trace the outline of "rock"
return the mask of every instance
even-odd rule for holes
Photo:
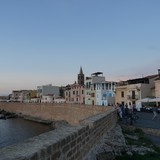
[[[149,148],[144,146],[130,145],[132,146],[128,146],[129,150],[134,153],[139,153],[137,154],[143,155],[149,152],[156,152],[151,148]]]
[[[135,153],[137,153],[141,155],[143,155],[149,152],[156,152],[151,148],[149,148],[144,146],[130,145],[126,145],[126,141],[124,135],[123,135],[121,127],[117,124],[116,127],[111,130],[107,132],[97,145],[92,148],[86,157],[86,160],[113,160],[117,157],[115,156],[119,156],[123,155],[123,153],[127,154],[131,156]],[[127,134],[125,136],[133,140],[138,141],[139,137],[135,136],[134,136]]]
[[[125,134],[125,137],[129,138],[133,140],[137,140],[140,139],[136,136],[133,136],[131,135]]]
[[[124,135],[123,135],[121,127],[117,124],[116,127],[109,131],[104,135],[103,139],[100,140],[99,144],[98,144],[93,148],[92,149],[87,156],[88,159],[87,160],[97,159],[98,160],[114,160],[117,155],[121,155],[121,152],[123,152],[127,150],[127,146],[125,140]],[[89,157],[92,157],[92,159],[89,159]]]

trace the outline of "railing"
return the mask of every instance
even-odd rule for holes
[[[134,95],[127,95],[127,99],[134,100],[138,100],[139,98],[139,96],[138,95],[132,96]]]

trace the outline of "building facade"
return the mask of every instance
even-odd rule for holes
[[[82,67],[80,67],[80,71],[78,75],[78,84],[83,85],[84,85],[84,77],[85,79],[83,72]]]
[[[45,96],[51,94],[52,94],[56,97],[58,97],[60,93],[60,87],[56,86],[52,86],[51,84],[47,85],[39,86],[37,88],[37,97],[40,98],[38,97],[42,98],[40,97]]]
[[[80,104],[84,104],[85,100],[84,96],[85,98],[84,89],[85,89],[84,84],[84,76],[83,71],[81,66],[80,71],[78,75],[78,83],[74,82],[76,83],[69,85],[66,86],[65,91],[65,99],[66,103],[73,103]]]
[[[66,90],[65,91],[65,97],[66,103],[73,103],[80,104],[84,104],[84,85],[78,84],[77,83],[67,86]]]
[[[54,101],[54,95],[52,94],[47,94],[49,95],[42,96],[41,101],[41,103],[53,103]]]
[[[21,91],[17,90],[13,90],[12,93],[11,97],[11,101],[18,102],[19,100],[20,94],[21,96]]]
[[[155,81],[155,96],[156,98],[160,98],[160,69],[158,69],[158,77]]]
[[[135,105],[137,100],[139,100],[149,97],[147,98],[152,97],[153,93],[152,94],[152,89],[154,86],[154,82],[157,77],[157,75],[151,75],[153,76],[149,76],[142,78],[133,79],[126,81],[119,82],[116,86],[116,103],[119,103],[124,105],[126,104],[131,105]]]
[[[116,82],[113,82],[105,81],[105,77],[104,77],[102,72],[96,72],[91,75],[91,77],[86,77],[85,84],[85,104],[88,105],[97,105],[106,106],[115,104],[115,88]]]

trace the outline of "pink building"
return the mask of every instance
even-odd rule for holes
[[[82,66],[80,69],[80,73],[78,75],[78,83],[74,82],[76,83],[69,85],[66,86],[65,93],[65,97],[66,103],[72,103],[83,104],[85,103],[85,99],[84,88],[85,90],[84,83],[84,75],[82,70]]]
[[[84,85],[78,84],[77,83],[70,85],[66,86],[65,95],[66,104],[67,103],[71,103],[84,104],[85,99],[84,90]]]

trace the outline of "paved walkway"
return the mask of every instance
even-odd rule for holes
[[[157,115],[153,121],[152,119],[153,115],[152,111],[151,113],[142,112],[138,112],[137,114],[139,117],[139,118],[135,124],[133,124],[139,127],[147,128],[151,128],[160,130],[160,114]],[[160,147],[160,137],[158,136],[151,135],[147,135],[151,140],[153,143]]]
[[[135,126],[145,128],[151,128],[160,130],[160,114],[158,114],[156,118],[153,120],[152,121],[153,114],[152,112],[148,113],[149,112],[137,112],[137,114],[139,117],[139,119],[135,122],[133,122],[133,126]],[[151,135],[147,135],[153,142],[155,144],[159,146],[160,146],[160,137],[158,136]],[[125,123],[124,119],[122,122],[123,123]]]
[[[141,112],[137,112],[137,114],[139,117],[139,119],[135,122],[137,123],[132,124],[139,127],[151,128],[156,129],[160,129],[160,114],[158,114],[156,118],[153,120],[152,121],[153,113]]]

